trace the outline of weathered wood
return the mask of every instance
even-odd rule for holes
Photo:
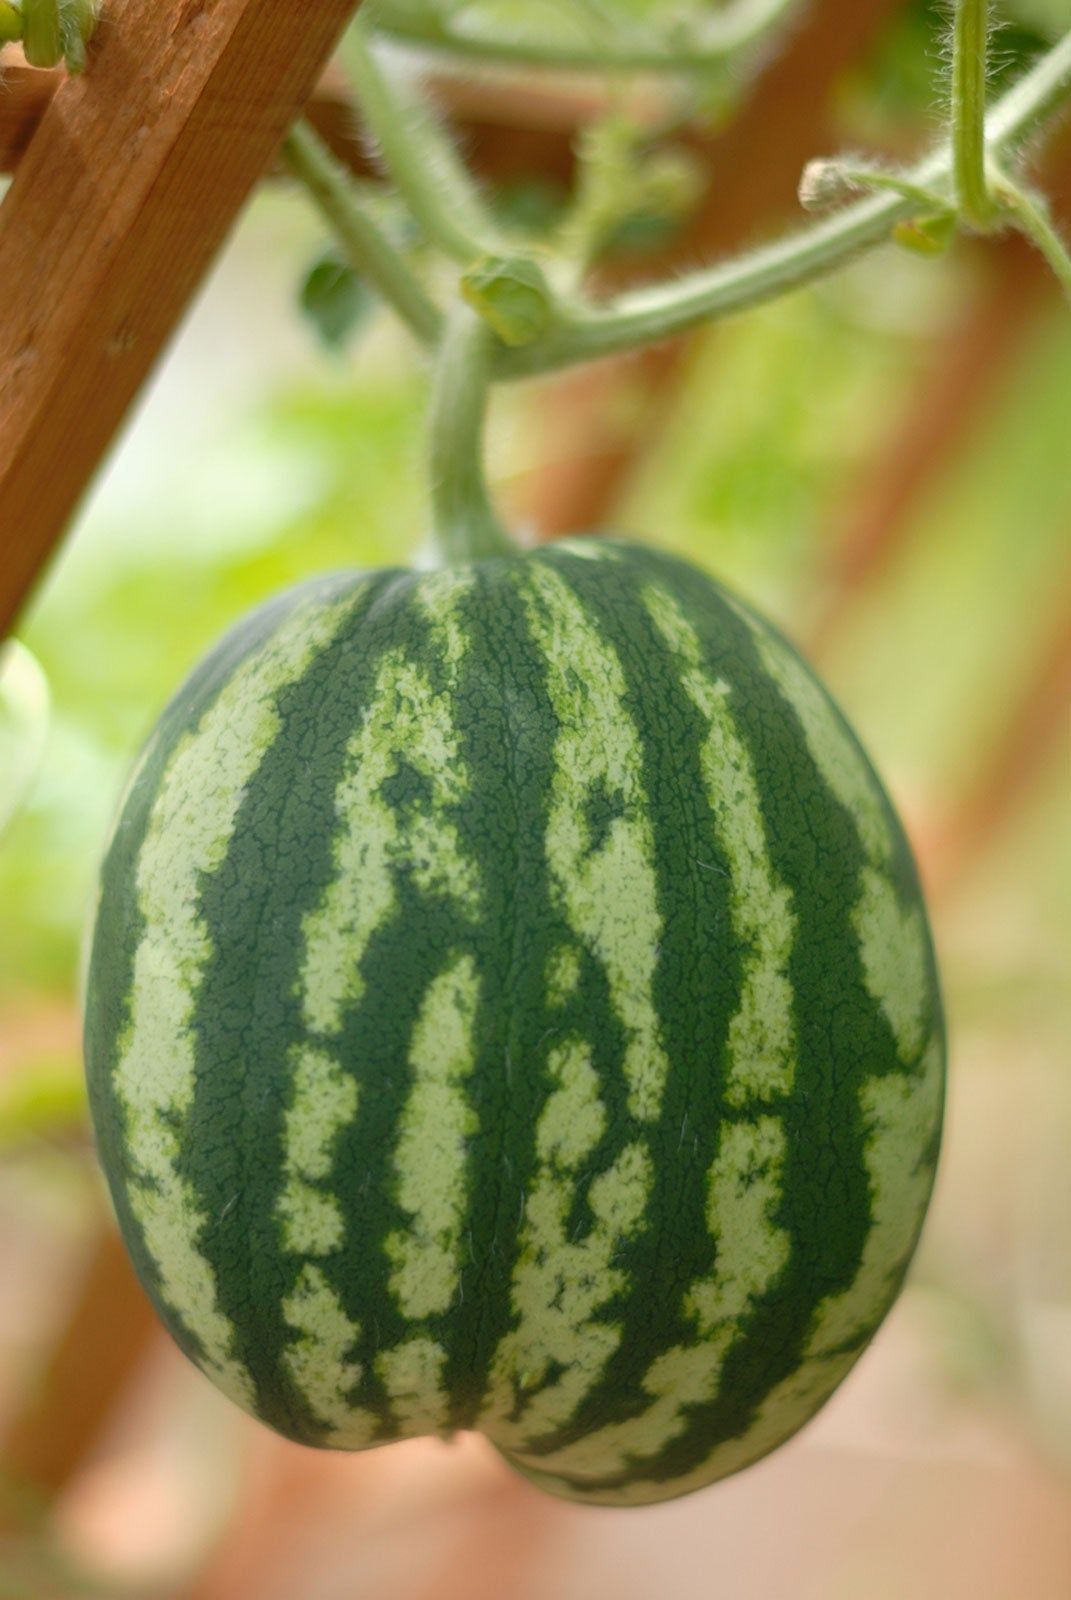
[[[0,631],[8,629],[130,406],[288,126],[308,99],[355,5],[355,0],[303,0],[299,18],[288,0],[128,0],[116,24],[102,28],[90,72],[59,85],[21,161],[0,214]]]

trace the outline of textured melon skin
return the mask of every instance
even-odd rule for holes
[[[824,691],[785,640],[707,577],[673,557],[602,539],[434,574],[344,574],[305,585],[243,621],[193,675],[165,713],[131,780],[103,867],[85,1010],[87,1071],[100,1153],[135,1266],[177,1343],[234,1400],[286,1436],[311,1444],[357,1449],[413,1434],[478,1427],[539,1486],[577,1501],[630,1505],[674,1498],[741,1468],[787,1439],[822,1405],[870,1340],[900,1288],[932,1190],[943,1106],[944,1030],[932,946],[914,867],[901,828],[861,748]]]

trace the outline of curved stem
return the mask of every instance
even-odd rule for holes
[[[367,39],[364,25],[359,20],[349,27],[340,56],[352,81],[366,125],[378,144],[384,162],[410,210],[430,240],[464,265],[502,249],[502,243],[471,179],[450,142],[421,104],[390,81],[382,70]]]
[[[601,32],[591,43],[567,43],[530,37],[521,39],[467,31],[449,16],[436,17],[430,26],[427,15],[416,13],[399,0],[378,0],[370,20],[379,32],[423,48],[448,52],[471,59],[525,67],[581,71],[604,70],[608,68],[689,74],[720,64],[766,37],[800,0],[738,0],[689,30],[680,29],[663,38]]]
[[[918,209],[911,197],[891,191],[866,198],[796,234],[668,284],[625,295],[605,306],[582,310],[563,308],[549,335],[523,349],[502,353],[497,370],[502,377],[523,377],[622,352],[680,334],[709,319],[753,306],[815,279],[848,262],[866,248],[887,240],[898,222],[909,220]],[[1071,32],[995,106],[987,125],[987,157],[999,166],[1003,156],[1015,151],[1040,123],[1071,96]],[[947,146],[925,160],[904,177],[910,187],[942,195],[951,191],[953,155]]]
[[[290,131],[281,153],[290,172],[299,179],[333,228],[351,265],[397,312],[421,343],[434,344],[440,336],[443,318],[440,311],[411,272],[405,259],[358,201],[351,176],[308,123],[300,122]]]
[[[491,502],[483,468],[483,435],[490,377],[491,330],[467,307],[459,307],[448,320],[438,358],[432,402],[431,425],[432,498],[436,536],[444,557],[451,562],[463,562],[512,553],[516,547],[498,519]]]
[[[970,225],[983,230],[994,220],[994,210],[986,174],[986,140],[985,123],[989,11],[989,0],[956,0],[953,30],[952,90],[952,140],[955,187],[961,216]]]
[[[1001,175],[994,185],[995,197],[999,203],[1002,214],[1023,234],[1032,241],[1045,259],[1067,295],[1071,299],[1071,255],[1065,242],[1053,223],[1046,200],[1028,188],[1019,186]]]

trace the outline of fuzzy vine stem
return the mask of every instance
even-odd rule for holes
[[[998,173],[993,182],[993,193],[1002,215],[1035,245],[1060,283],[1066,295],[1071,299],[1071,255],[1065,242],[1054,225],[1045,198],[1026,186],[1015,183]]]
[[[605,26],[595,31],[592,43],[513,38],[488,32],[484,34],[462,28],[454,17],[407,4],[405,0],[379,0],[369,6],[370,22],[379,32],[412,46],[450,53],[462,58],[525,67],[584,72],[611,69],[691,75],[722,64],[768,37],[796,6],[799,0],[738,0],[706,19],[698,27],[674,29],[664,36],[620,34]]]
[[[983,231],[993,224],[996,214],[986,172],[986,137],[985,122],[990,0],[956,0],[953,27],[953,49],[951,83],[953,164],[956,194],[961,218],[967,225]]]
[[[302,184],[332,228],[351,266],[391,305],[420,342],[430,345],[437,342],[442,331],[443,315],[410,270],[406,260],[358,200],[352,178],[308,122],[301,121],[291,129],[281,152],[287,168]]]
[[[917,208],[911,196],[894,190],[870,195],[794,235],[664,285],[633,292],[599,307],[562,307],[546,336],[522,349],[500,353],[497,371],[503,377],[524,377],[623,352],[680,334],[710,319],[749,308],[819,278],[848,262],[867,248],[888,240],[899,223],[909,221]],[[991,109],[986,126],[986,158],[999,169],[1016,154],[1040,125],[1071,97],[1071,31]],[[909,187],[939,195],[950,194],[954,183],[952,148],[944,146],[904,176]]]
[[[492,330],[464,304],[450,315],[439,347],[431,407],[431,452],[432,498],[435,533],[442,554],[448,562],[465,562],[513,552],[515,545],[496,515],[486,481],[483,459],[483,437],[491,373]]]
[[[465,265],[504,248],[495,225],[483,205],[477,189],[450,142],[423,106],[385,73],[378,62],[364,23],[359,19],[348,28],[340,56],[351,79],[367,127],[377,143],[385,165],[412,214],[429,239],[447,255]]]

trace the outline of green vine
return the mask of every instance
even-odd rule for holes
[[[427,241],[455,267],[454,309],[445,312],[376,222],[357,184],[306,126],[294,130],[285,157],[335,230],[351,264],[391,303],[422,342],[438,351],[432,428],[433,496],[437,534],[448,559],[467,560],[510,548],[483,480],[481,437],[489,389],[493,381],[529,377],[665,340],[715,318],[752,307],[829,273],[867,249],[891,239],[923,253],[940,253],[959,229],[986,232],[1015,227],[1032,239],[1071,294],[1071,260],[1044,201],[1018,175],[1026,147],[1054,113],[1071,99],[1071,32],[986,111],[988,0],[957,0],[953,26],[950,127],[946,143],[905,172],[843,161],[815,162],[803,174],[802,201],[831,213],[788,236],[678,279],[594,303],[581,292],[584,273],[608,232],[638,198],[654,194],[667,209],[687,201],[687,173],[664,173],[643,140],[608,119],[583,159],[577,197],[564,225],[537,249],[505,238],[449,137],[376,50],[367,14],[351,28],[343,54],[366,124],[395,187]],[[739,1],[717,13],[719,48],[748,48],[789,8],[772,0]],[[433,17],[450,33],[461,24],[433,7],[377,0],[365,9],[380,28],[396,37],[405,24],[427,44]],[[611,47],[612,65],[623,50],[633,65],[651,62],[627,38]],[[686,65],[670,48],[671,29],[660,45],[664,61]],[[544,64],[544,55],[524,49],[529,64]]]
[[[529,33],[521,37],[464,25],[463,14],[472,7],[445,7],[415,0],[374,0],[368,5],[369,19],[382,34],[410,45],[450,54],[462,60],[491,62],[521,67],[587,72],[611,69],[669,73],[691,77],[726,63],[762,41],[798,6],[800,0],[739,0],[689,24],[678,23],[667,28],[637,27],[592,1],[573,0],[567,8],[582,37],[568,42]]]
[[[993,223],[995,211],[987,177],[985,125],[989,15],[989,0],[956,0],[953,25],[953,49],[951,83],[953,161],[956,193],[960,215],[966,225],[985,230]]]
[[[81,73],[86,65],[88,47],[96,30],[100,9],[99,0],[0,0],[0,43],[21,42],[27,62],[34,67],[52,68],[64,63],[71,74]]]
[[[498,231],[449,139],[420,102],[382,70],[365,24],[359,20],[349,29],[342,48],[342,61],[350,76],[367,127],[396,186],[427,238],[447,255],[465,265],[503,248]]]
[[[375,221],[368,207],[361,202],[350,175],[307,121],[293,127],[281,152],[289,170],[304,186],[331,225],[351,266],[391,305],[421,343],[432,345],[438,341],[443,325],[442,313],[410,270],[406,259]]]

